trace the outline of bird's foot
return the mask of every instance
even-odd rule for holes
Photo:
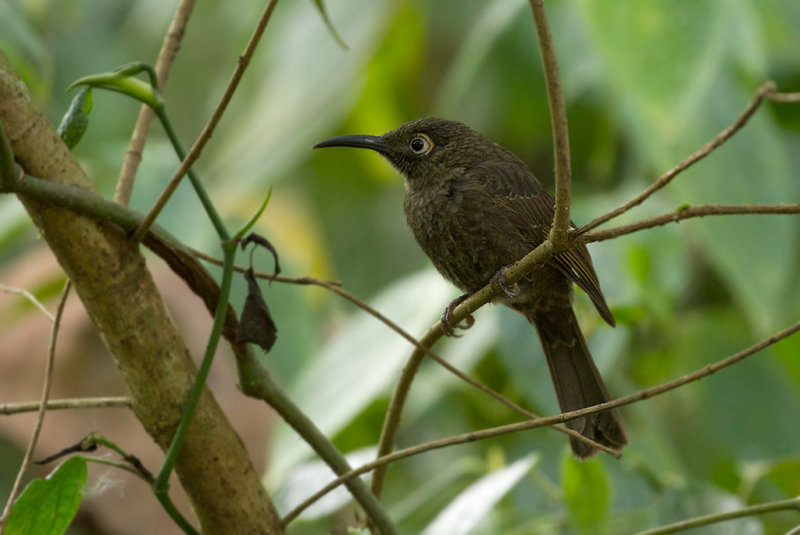
[[[512,266],[508,265],[499,269],[491,279],[496,280],[499,286],[503,291],[507,297],[512,298],[517,297],[520,293],[520,288],[518,282],[510,285],[506,282],[505,272]]]
[[[463,294],[450,302],[445,309],[442,314],[440,322],[445,335],[451,337],[459,337],[462,335],[456,334],[455,330],[460,329],[465,330],[470,328],[474,323],[474,319],[472,315],[467,316],[462,323],[456,324],[454,325],[452,321],[452,314],[456,307],[468,298],[470,294]]]

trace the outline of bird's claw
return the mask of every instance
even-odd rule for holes
[[[451,301],[446,307],[443,312],[440,320],[443,333],[449,337],[461,337],[454,331],[457,329],[465,330],[471,328],[474,323],[474,318],[472,315],[468,315],[463,322],[454,325],[452,321],[452,314],[456,307],[469,297],[469,294],[464,294]]]
[[[511,266],[504,266],[497,271],[493,277],[497,282],[499,286],[503,291],[507,297],[512,298],[517,297],[520,293],[520,289],[519,284],[515,282],[514,284],[510,285],[506,282],[505,274],[510,267]]]

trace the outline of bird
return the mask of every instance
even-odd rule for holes
[[[504,281],[505,270],[547,239],[554,215],[554,200],[525,163],[510,151],[460,122],[434,117],[427,117],[408,122],[382,135],[345,135],[318,142],[313,148],[340,147],[366,148],[377,152],[405,177],[404,210],[407,222],[418,243],[440,274],[465,293],[450,304],[441,318],[444,334],[455,335],[449,315],[458,303],[496,278],[503,289],[495,301],[524,315],[537,331],[562,413],[610,401],[610,396],[591,355],[572,307],[572,283],[587,293],[602,318],[613,327],[615,321],[602,292],[587,247],[581,243],[555,256],[510,287]],[[619,450],[629,441],[617,410],[607,410],[565,422],[568,427],[604,446]],[[571,449],[576,457],[583,459],[597,453],[597,447],[570,436]]]

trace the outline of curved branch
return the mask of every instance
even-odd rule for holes
[[[220,100],[200,135],[186,155],[163,191],[146,215],[131,238],[132,242],[140,242],[181,181],[198,158],[217,126],[240,82],[242,77],[250,62],[271,17],[278,0],[270,0],[262,13],[247,45],[226,87]]]
[[[765,503],[742,508],[736,510],[706,515],[671,524],[639,532],[635,535],[664,535],[739,518],[754,516],[767,513],[793,509],[800,510],[800,496],[795,498]]]
[[[620,206],[582,226],[576,231],[576,235],[581,235],[622,214],[641,203],[668,184],[679,174],[704,158],[724,143],[743,127],[744,127],[763,101],[765,99],[776,99],[776,84],[772,81],[765,81],[757,90],[754,97],[746,108],[732,124],[721,132],[705,145],[658,178],[654,183],[632,199]]]
[[[395,461],[429,451],[446,447],[480,440],[520,431],[554,425],[599,412],[627,405],[662,394],[694,381],[704,378],[726,367],[733,365],[758,352],[800,331],[800,320],[793,325],[753,345],[748,348],[677,379],[607,402],[582,409],[529,421],[520,422],[481,430],[445,438],[399,450],[380,457],[338,478],[327,485],[301,505],[306,507],[346,481],[373,470],[377,473],[382,468]],[[296,517],[301,511],[294,510],[285,517]]]
[[[611,239],[638,231],[692,218],[726,215],[782,214],[800,214],[800,204],[748,204],[730,205],[708,204],[706,205],[690,206],[632,223],[616,227],[588,232],[581,238],[586,242],[595,242]]]
[[[129,202],[137,170],[142,158],[142,154],[150,127],[155,114],[150,107],[143,104],[141,109],[122,164],[114,196],[114,202],[127,206]],[[158,83],[158,89],[162,91],[180,45],[185,29],[194,6],[195,0],[181,0],[164,38],[155,67]]]

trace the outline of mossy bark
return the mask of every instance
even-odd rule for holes
[[[146,430],[163,450],[167,448],[180,417],[181,408],[193,383],[196,369],[184,342],[168,313],[137,246],[131,246],[123,233],[115,227],[42,202],[21,198],[23,204],[65,271],[106,344],[114,356],[133,400],[134,411]],[[242,443],[210,392],[205,390],[176,466],[176,472],[193,505],[204,532],[214,534],[285,533],[280,519],[256,472]],[[10,140],[16,159],[26,173],[55,182],[91,189],[92,185],[41,110],[33,101],[25,85],[13,71],[6,57],[0,53],[0,120]]]

